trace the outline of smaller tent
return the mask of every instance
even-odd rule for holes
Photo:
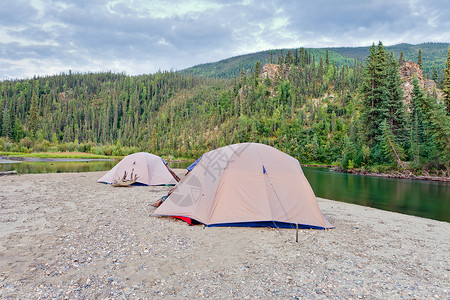
[[[126,180],[131,180],[131,173],[138,176],[136,183],[147,185],[175,185],[179,179],[162,158],[156,155],[144,152],[139,152],[126,156],[115,166],[97,181],[100,182],[111,184],[123,178],[125,171],[127,174]]]

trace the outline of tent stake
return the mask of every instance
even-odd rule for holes
[[[296,241],[298,244],[298,225],[296,222]]]

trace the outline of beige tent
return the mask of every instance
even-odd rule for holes
[[[121,179],[126,171],[127,175],[126,180],[130,180],[131,173],[138,176],[137,183],[148,185],[173,185],[177,183],[173,173],[162,158],[156,155],[144,152],[139,152],[126,156],[115,166],[97,181],[111,184]]]
[[[154,215],[179,216],[192,219],[210,226],[259,226],[296,227],[319,228],[324,229],[333,227],[322,214],[318,206],[316,198],[312,189],[304,175],[298,160],[270,146],[254,143],[242,143],[228,146],[205,153],[191,172],[179,182],[175,189],[160,207],[154,211]]]

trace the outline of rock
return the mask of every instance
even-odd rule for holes
[[[399,67],[399,71],[402,81],[402,87],[404,94],[404,99],[407,106],[411,101],[412,94],[413,90],[413,79],[416,77],[418,81],[421,88],[427,93],[432,94],[430,95],[436,94],[438,101],[442,101],[444,95],[442,91],[436,87],[436,83],[432,80],[425,79],[423,76],[423,72],[420,68],[418,64],[410,61],[406,61]]]

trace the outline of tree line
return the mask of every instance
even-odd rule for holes
[[[162,155],[196,158],[208,150],[238,142],[258,142],[271,145],[297,158],[303,163],[318,163],[339,166],[345,169],[361,168],[379,172],[391,169],[422,171],[449,171],[450,155],[449,95],[450,91],[450,51],[447,57],[447,66],[443,74],[444,101],[438,101],[435,96],[425,93],[415,80],[411,103],[405,103],[398,68],[402,60],[395,57],[380,43],[369,48],[370,53],[365,62],[356,59],[351,64],[339,65],[331,60],[327,50],[318,58],[302,48],[271,56],[268,69],[276,72],[262,72],[264,66],[259,62],[248,72],[243,71],[233,78],[208,78],[168,71],[149,75],[133,76],[112,73],[66,74],[0,82],[0,151],[79,151],[110,155],[122,155],[137,151],[146,151]]]

